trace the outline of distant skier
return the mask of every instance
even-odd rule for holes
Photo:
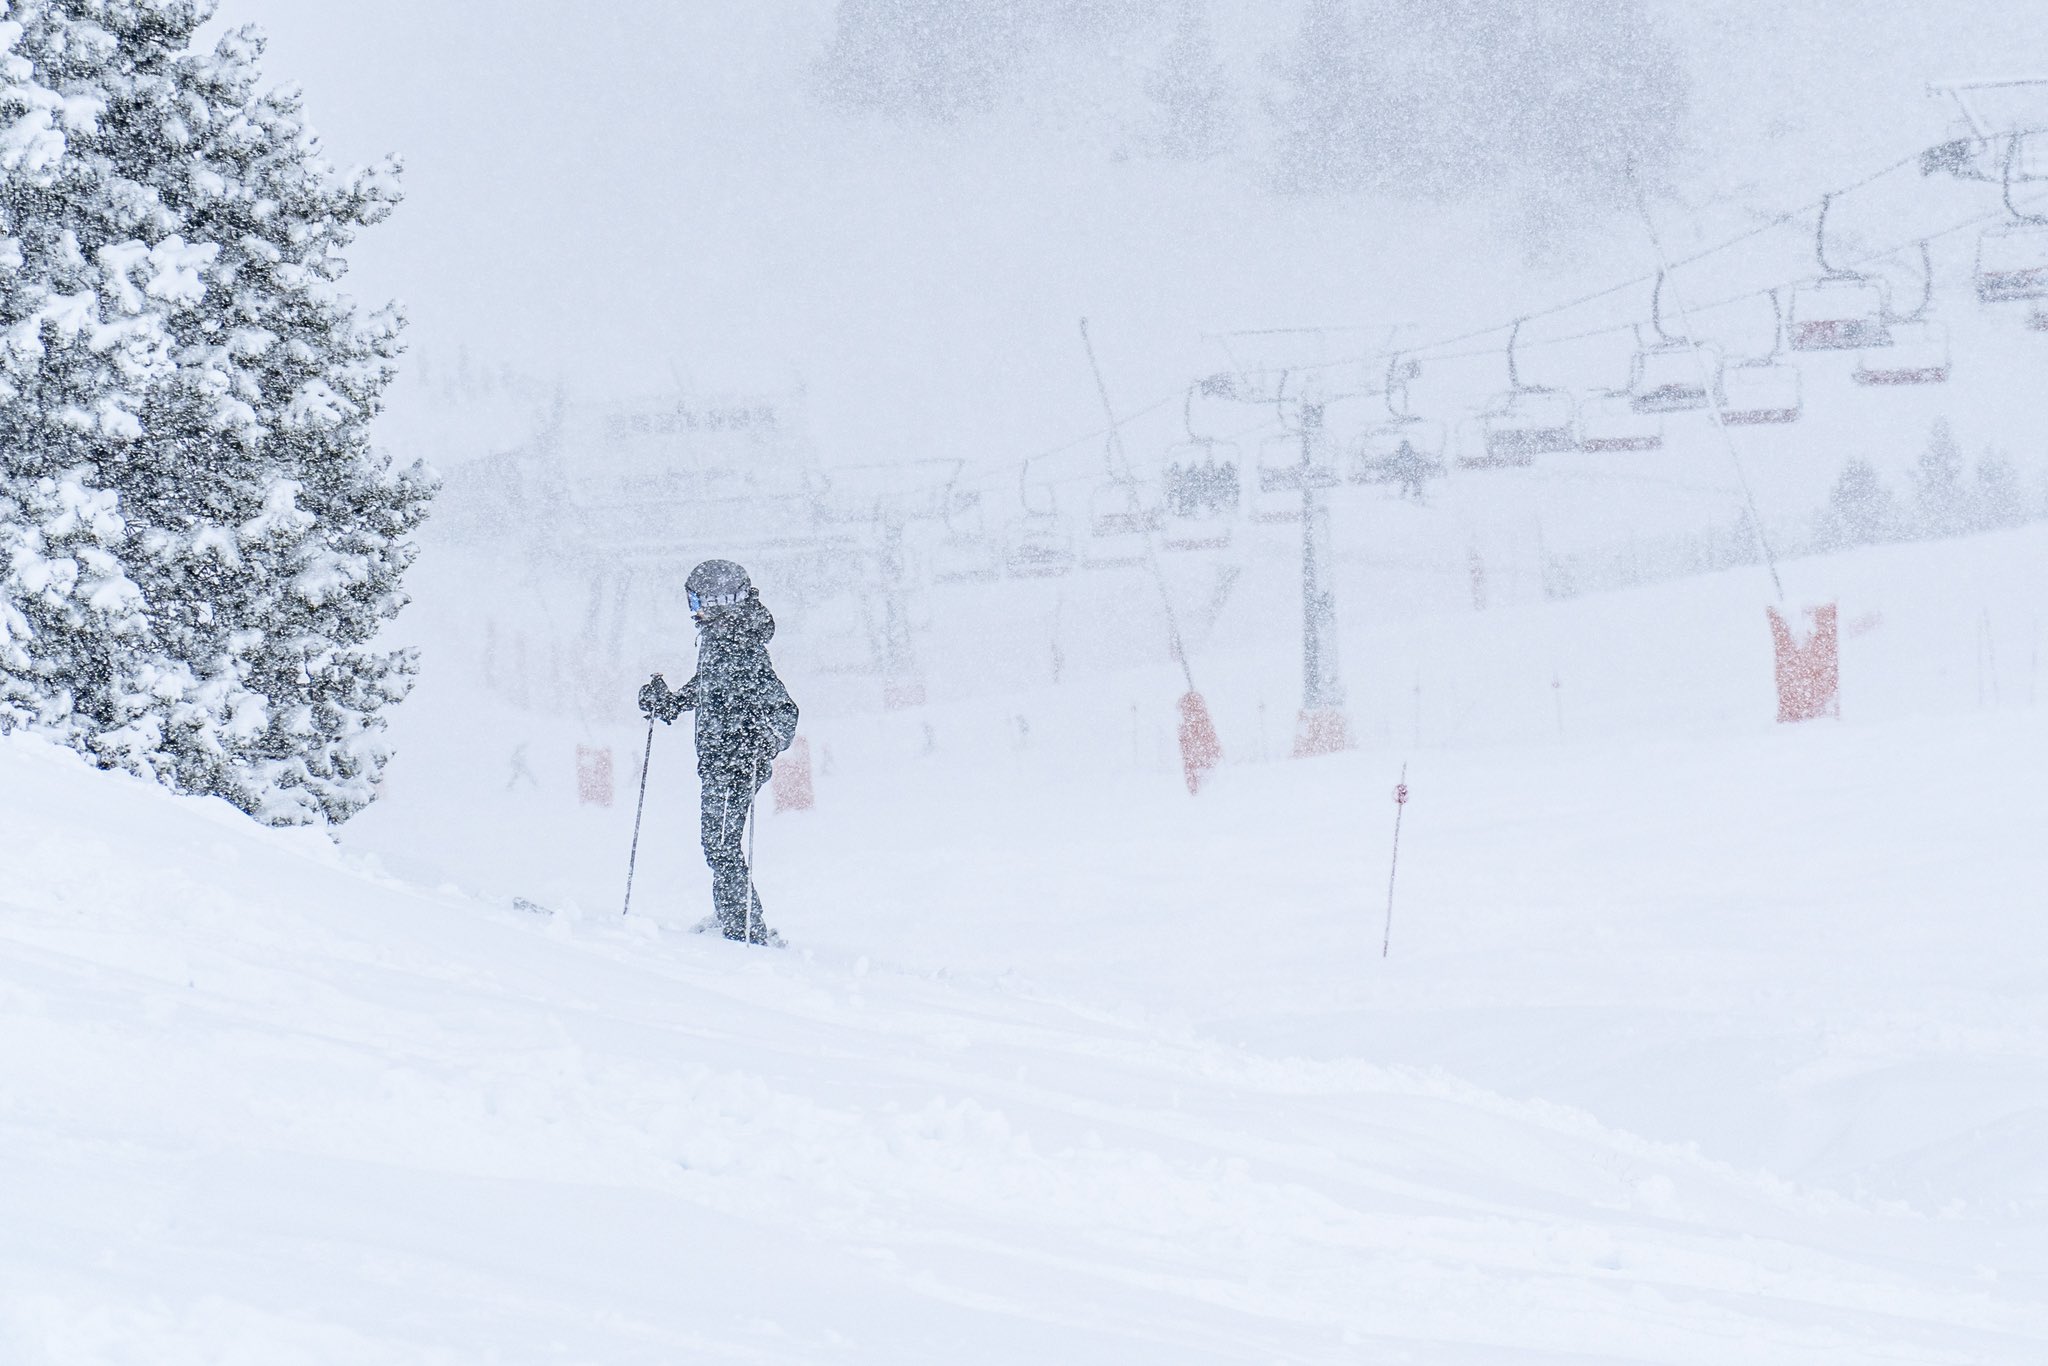
[[[701,787],[701,834],[704,853],[713,876],[714,922],[727,939],[780,945],[780,937],[765,924],[742,841],[754,798],[771,774],[773,758],[791,745],[798,723],[798,709],[774,670],[766,649],[776,627],[744,569],[733,562],[713,559],[696,566],[684,584],[698,636],[697,674],[679,689],[670,689],[658,673],[639,692],[640,711],[651,721],[673,722],[684,710],[695,710],[695,738]]]
[[[523,741],[515,746],[511,754],[511,774],[506,791],[512,791],[521,779],[525,779],[529,786],[538,790],[539,784],[528,763],[527,754],[530,742]]]
[[[1426,491],[1426,479],[1431,471],[1430,462],[1405,438],[1388,462],[1388,470],[1401,487],[1403,499],[1411,496],[1419,502],[1424,500]]]

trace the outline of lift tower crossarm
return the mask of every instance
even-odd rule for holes
[[[1991,128],[1980,115],[1968,96],[1988,91],[2016,89],[2030,87],[2048,87],[2048,77],[2012,77],[2002,78],[1930,82],[1925,87],[1931,97],[1947,96],[1953,99],[1975,137],[1984,142],[2019,130],[2011,128]]]

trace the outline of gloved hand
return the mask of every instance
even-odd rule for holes
[[[671,697],[670,691],[661,674],[657,673],[639,690],[638,697],[639,708],[643,717],[651,723],[657,719],[669,724],[677,713],[670,709]]]
[[[755,760],[764,774],[771,768],[774,760],[781,752],[784,746],[780,736],[769,725],[757,721],[749,724],[746,731],[747,751]]]

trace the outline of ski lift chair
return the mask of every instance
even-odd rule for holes
[[[1005,556],[1005,572],[1012,578],[1041,578],[1062,576],[1071,570],[1076,559],[1071,537],[1054,515],[1027,513],[1017,522]]]
[[[1948,332],[1944,325],[1928,321],[1903,321],[1890,325],[1890,344],[1882,348],[1860,352],[1853,378],[1861,385],[1898,386],[1947,382],[1950,376],[1950,354]]]
[[[1634,409],[1639,415],[1695,411],[1711,406],[1714,380],[1722,364],[1718,348],[1696,344],[1688,337],[1669,335],[1662,322],[1661,295],[1666,273],[1659,270],[1653,292],[1651,321],[1657,337],[1655,345],[1642,347],[1639,326],[1637,349],[1632,359],[1629,391]]]
[[[1924,240],[1921,244],[1923,271],[1923,294],[1918,308],[1910,315],[1885,319],[1890,343],[1880,349],[1860,351],[1854,375],[1855,381],[1867,385],[1895,386],[1946,382],[1949,377],[1950,357],[1947,327],[1926,318],[1931,305],[1933,278],[1929,246]]]
[[[1199,380],[1189,386],[1184,397],[1184,423],[1190,442],[1232,442],[1246,432],[1273,425],[1275,405],[1271,395],[1261,395],[1241,384],[1236,375],[1226,372]]]
[[[1512,325],[1505,351],[1510,388],[1477,417],[1477,441],[1461,452],[1459,464],[1469,467],[1526,466],[1535,456],[1579,449],[1576,404],[1568,391],[1524,384],[1520,381],[1516,351],[1522,319]]]
[[[1352,484],[1398,484],[1417,488],[1423,481],[1443,475],[1447,433],[1442,422],[1411,417],[1405,417],[1370,430],[1355,447],[1347,476]]]
[[[1658,450],[1664,446],[1662,410],[1642,408],[1639,395],[1632,390],[1613,390],[1591,395],[1580,404],[1580,448],[1588,452],[1640,452]]]
[[[1822,277],[1793,289],[1787,343],[1795,351],[1865,349],[1889,344],[1886,320],[1890,312],[1888,294],[1882,280],[1833,267],[1825,256],[1825,228],[1833,195],[1824,196],[1817,221],[1815,249]]]
[[[1073,566],[1076,559],[1071,536],[1059,515],[1056,497],[1051,486],[1043,483],[1034,486],[1029,479],[1028,463],[1020,478],[1021,514],[1013,525],[1005,555],[1005,571],[1011,578],[1039,578],[1065,575]]]
[[[1703,410],[1711,405],[1714,379],[1722,365],[1718,348],[1682,340],[1665,340],[1635,356],[1629,393],[1634,410],[1643,415]]]
[[[1388,419],[1368,428],[1354,445],[1347,477],[1353,484],[1398,484],[1420,496],[1425,480],[1443,475],[1447,435],[1443,422],[1418,418],[1412,411],[1408,385],[1420,375],[1420,362],[1399,352],[1390,358],[1383,393]]]
[[[1259,454],[1259,488],[1262,493],[1298,492],[1304,489],[1333,487],[1339,482],[1335,464],[1319,431],[1312,427],[1307,430],[1270,438],[1261,443]]]
[[[1884,321],[1887,311],[1887,293],[1881,282],[1857,274],[1817,280],[1794,289],[1790,307],[1789,346],[1798,351],[1864,349],[1887,345],[1890,338]]]
[[[1724,368],[1720,377],[1721,420],[1728,425],[1754,425],[1790,423],[1799,419],[1802,409],[1801,376],[1797,367],[1766,358],[1741,362]]]
[[[1796,422],[1802,411],[1801,375],[1797,367],[1778,361],[1784,338],[1784,313],[1778,290],[1769,291],[1774,317],[1771,351],[1764,355],[1723,366],[1719,374],[1719,410],[1723,425],[1763,425]]]
[[[1500,396],[1494,405],[1480,415],[1481,443],[1477,455],[1469,454],[1460,462],[1470,466],[1527,466],[1536,456],[1580,449],[1576,404],[1568,391],[1544,388],[1523,388]]]
[[[1992,303],[2048,298],[2048,222],[2020,221],[1986,230],[1979,238],[1975,276],[1976,289],[1981,302]]]
[[[1161,545],[1169,552],[1224,548],[1230,544],[1232,528],[1242,497],[1236,446],[1199,439],[1171,450],[1165,474]]]
[[[1158,525],[1158,511],[1146,504],[1139,485],[1130,478],[1113,478],[1096,487],[1090,505],[1090,540],[1083,553],[1083,565],[1089,568],[1115,568],[1142,565],[1147,558],[1149,537]]]
[[[988,583],[1000,577],[1004,566],[1001,548],[990,540],[947,536],[929,549],[928,556],[932,581],[937,584]]]
[[[1296,434],[1270,436],[1261,441],[1256,461],[1258,477],[1252,483],[1246,510],[1248,520],[1260,524],[1280,524],[1300,521],[1303,512],[1300,477],[1302,438]]]
[[[932,581],[937,584],[986,583],[999,578],[1003,570],[1003,548],[988,534],[979,491],[953,495],[940,534],[930,549],[928,557]]]
[[[2002,171],[2002,195],[2012,221],[1986,231],[1979,237],[1975,281],[1980,302],[1991,303],[2048,298],[2048,217],[2022,213],[2012,202],[2011,193],[2014,165],[2020,154],[2021,136],[2015,135],[2008,143]]]

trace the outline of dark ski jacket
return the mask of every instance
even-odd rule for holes
[[[696,675],[676,691],[664,689],[645,695],[652,716],[670,723],[685,710],[695,711],[695,737],[699,770],[746,771],[766,764],[790,745],[797,729],[799,711],[773,667],[766,648],[775,631],[773,618],[756,596],[717,610],[700,629]]]

